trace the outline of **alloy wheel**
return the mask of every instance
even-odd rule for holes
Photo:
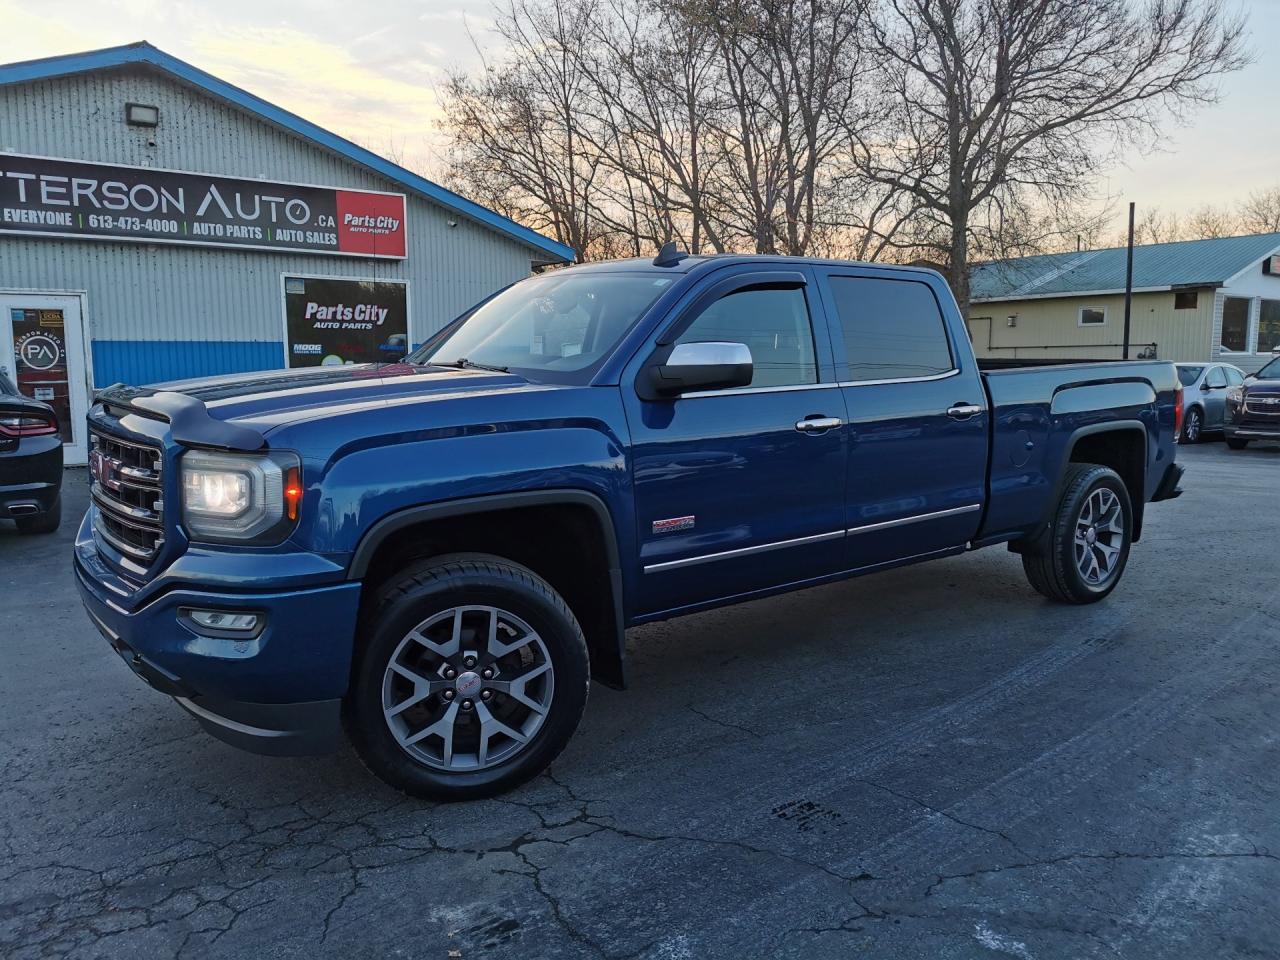
[[[1099,586],[1107,582],[1115,573],[1124,543],[1124,521],[1123,508],[1117,495],[1107,487],[1099,487],[1089,494],[1082,507],[1076,523],[1074,539],[1074,549],[1077,568],[1084,581],[1092,586]]]
[[[1194,409],[1188,413],[1187,423],[1184,430],[1187,440],[1193,442],[1198,441],[1201,431],[1201,418],[1199,412]]]
[[[554,670],[546,644],[528,623],[508,611],[493,606],[471,605],[448,608],[418,624],[404,636],[388,661],[381,688],[384,719],[399,745],[413,758],[433,768],[456,772],[483,770],[508,760],[531,744],[548,715],[554,693]]]

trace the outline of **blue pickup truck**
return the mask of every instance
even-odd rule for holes
[[[90,413],[92,502],[75,541],[75,573],[89,617],[131,668],[223,740],[261,753],[294,754],[331,750],[345,731],[371,772],[409,794],[451,799],[491,795],[529,778],[552,762],[580,722],[590,681],[625,686],[624,630],[630,626],[1002,543],[1019,556],[1031,586],[1055,602],[1096,602],[1114,590],[1142,530],[1145,504],[1178,495],[1179,380],[1170,362],[1119,362],[979,370],[954,299],[939,274],[923,269],[777,257],[685,256],[666,249],[657,259],[583,265],[531,277],[486,300],[397,363],[254,373],[100,392]]]

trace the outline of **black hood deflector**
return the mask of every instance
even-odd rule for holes
[[[260,450],[267,445],[264,436],[252,428],[216,419],[210,415],[203,401],[185,394],[168,391],[153,391],[114,384],[95,395],[98,402],[133,409],[144,415],[169,421],[172,439],[186,446],[212,448],[233,451],[252,452]]]

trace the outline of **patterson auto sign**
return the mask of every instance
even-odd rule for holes
[[[0,233],[85,239],[210,246],[400,259],[406,256],[405,196],[395,194],[234,178],[195,173],[0,153]]]

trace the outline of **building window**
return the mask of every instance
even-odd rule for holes
[[[1198,305],[1198,292],[1193,290],[1191,291],[1179,291],[1175,292],[1174,310],[1196,309]]]
[[[1248,348],[1248,335],[1250,300],[1245,298],[1227,297],[1224,298],[1220,344],[1222,350],[1236,352],[1246,352]]]
[[[1257,348],[1256,353],[1269,353],[1280,346],[1280,300],[1260,300],[1260,313]]]
[[[1105,308],[1081,307],[1078,316],[1078,325],[1082,327],[1085,326],[1091,326],[1104,325],[1106,321],[1106,312]]]

